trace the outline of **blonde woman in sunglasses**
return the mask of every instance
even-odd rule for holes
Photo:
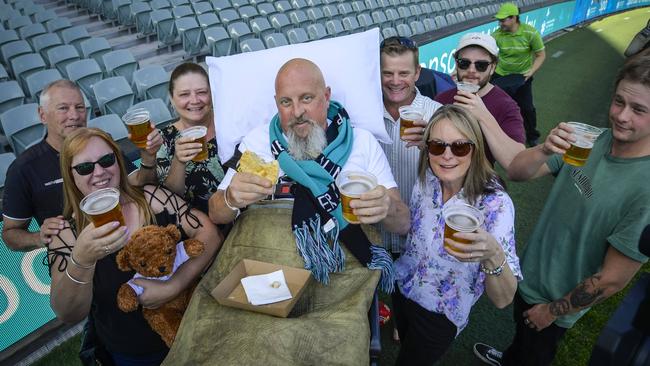
[[[103,364],[124,365],[128,364],[159,365],[169,350],[158,334],[154,333],[142,316],[141,310],[125,314],[117,308],[116,294],[119,287],[131,279],[135,272],[121,272],[116,265],[116,253],[126,244],[131,234],[143,226],[154,224],[160,225],[175,224],[181,229],[182,239],[193,238],[200,240],[205,244],[205,252],[181,265],[167,282],[142,279],[134,280],[143,290],[138,299],[142,307],[155,308],[175,297],[199,276],[211,262],[222,242],[222,236],[206,215],[195,209],[190,209],[184,200],[165,188],[145,185],[142,189],[129,184],[125,169],[125,162],[118,147],[108,134],[96,128],[79,128],[65,139],[60,155],[60,164],[64,188],[64,208],[65,226],[48,247],[48,263],[52,280],[51,289],[51,305],[58,318],[65,322],[75,323],[92,314],[98,349],[107,351],[95,356]],[[118,190],[124,225],[116,220],[96,228],[79,206],[82,198],[106,187]]]
[[[395,266],[398,288],[393,295],[398,329],[401,339],[401,346],[396,365],[430,365],[440,358],[467,324],[471,307],[485,291],[495,307],[502,308],[510,304],[521,278],[518,258],[515,249],[514,226],[514,207],[501,182],[485,156],[483,136],[477,120],[465,108],[447,104],[436,111],[425,129],[424,136],[427,147],[420,152],[418,179],[414,187],[410,202],[411,220],[410,232]],[[446,239],[444,212],[457,207],[463,207],[474,213],[476,217],[468,217],[482,225],[472,232],[454,234]]]

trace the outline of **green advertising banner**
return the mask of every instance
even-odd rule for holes
[[[0,352],[51,320],[55,317],[49,303],[50,279],[46,262],[46,249],[41,249],[25,253],[10,251],[3,242],[0,246],[0,255],[2,266],[0,274]],[[29,231],[38,231],[38,226],[33,220]],[[0,223],[0,231],[2,228],[2,223]]]

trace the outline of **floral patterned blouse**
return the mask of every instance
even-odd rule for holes
[[[207,142],[208,148],[208,159],[201,162],[197,162],[189,161],[186,165],[185,191],[183,197],[191,206],[196,208],[207,214],[208,212],[208,201],[211,195],[216,191],[219,184],[224,176],[224,169],[219,159],[216,139],[213,138]],[[169,173],[171,163],[175,150],[175,140],[180,136],[180,132],[173,124],[161,130],[163,143],[157,154],[157,173],[160,184],[163,184]]]
[[[408,237],[401,250],[401,255],[395,264],[396,276],[399,289],[403,295],[429,311],[445,315],[457,328],[458,335],[467,324],[470,310],[485,290],[484,280],[486,275],[479,270],[479,263],[469,263],[461,262],[446,252],[443,247],[444,227],[442,192],[440,180],[427,170],[426,185],[422,186],[419,180],[415,184],[410,203],[411,227]],[[479,197],[475,205],[484,215],[483,229],[492,234],[502,246],[509,266],[516,278],[520,281],[522,277],[515,246],[514,225],[514,206],[509,196],[503,191],[499,190],[493,193]],[[465,202],[462,190],[444,204],[452,204],[458,200]]]

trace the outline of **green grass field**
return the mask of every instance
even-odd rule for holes
[[[631,39],[646,23],[650,15],[650,9],[643,8],[612,16],[567,33],[548,42],[546,46],[547,58],[542,68],[536,75],[534,84],[539,128],[544,136],[560,121],[576,120],[605,127],[608,122],[607,113],[613,88],[613,79],[623,60],[623,51]],[[469,324],[439,364],[445,366],[479,365],[472,352],[472,345],[479,340],[501,348],[508,346],[513,334],[512,308],[497,310],[483,297],[473,309]],[[567,334],[554,363],[555,366],[574,366],[587,364],[594,343],[600,331],[622,297],[622,293],[597,306],[574,327]],[[522,250],[540,212],[552,183],[552,178],[545,178],[523,184],[508,182],[508,190],[515,203],[517,212],[516,223],[518,251]],[[80,337],[75,337],[57,348],[35,365],[79,365],[76,354]],[[382,354],[381,365],[393,365],[399,347],[391,340],[393,324],[389,322],[382,330]],[[642,270],[650,272],[650,266],[646,265]],[[388,298],[383,299],[390,304]]]

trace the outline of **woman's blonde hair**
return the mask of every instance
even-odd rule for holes
[[[433,126],[444,120],[448,120],[465,138],[473,143],[471,154],[471,162],[462,186],[464,195],[470,204],[474,205],[480,195],[492,192],[498,189],[503,189],[503,183],[487,160],[484,148],[484,138],[478,120],[468,111],[463,107],[452,105],[444,105],[437,110],[431,118],[424,132],[424,141],[428,143]],[[420,153],[418,173],[419,179],[423,186],[426,182],[426,175],[427,169],[431,169],[429,162],[429,157],[428,148],[423,148]]]
[[[60,154],[60,168],[63,180],[64,194],[64,217],[69,219],[74,218],[78,233],[89,224],[89,220],[81,210],[80,205],[83,195],[79,190],[75,183],[72,171],[72,161],[74,156],[82,151],[87,145],[92,137],[96,137],[102,139],[111,149],[115,155],[119,167],[120,175],[120,179],[119,188],[122,198],[130,202],[135,202],[144,217],[146,223],[153,222],[153,216],[141,189],[131,186],[128,182],[124,159],[119,148],[109,134],[97,128],[80,128],[68,135],[65,139]]]

